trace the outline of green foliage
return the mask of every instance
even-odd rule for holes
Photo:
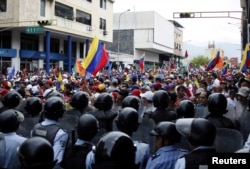
[[[201,66],[205,66],[203,65],[208,64],[209,60],[208,57],[200,55],[196,57],[194,57],[190,62],[193,64],[191,65]]]

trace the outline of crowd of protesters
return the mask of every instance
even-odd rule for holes
[[[1,103],[0,116],[0,129],[6,139],[8,132],[3,130],[7,111],[14,110],[18,112],[18,124],[24,128],[25,119],[31,111],[36,112],[34,125],[40,122],[41,126],[29,126],[30,130],[23,131],[18,127],[10,132],[17,133],[19,142],[16,148],[30,140],[32,136],[38,136],[48,128],[40,128],[51,124],[60,124],[61,128],[57,128],[55,136],[50,143],[40,139],[41,144],[53,146],[54,157],[46,164],[48,168],[70,168],[79,163],[78,168],[98,168],[100,157],[92,151],[92,146],[100,146],[106,143],[104,133],[119,131],[110,136],[127,137],[133,140],[137,147],[134,160],[136,165],[132,167],[152,169],[157,168],[191,168],[195,166],[188,166],[189,162],[185,155],[191,155],[193,151],[184,143],[180,146],[183,150],[171,146],[183,139],[180,134],[184,137],[191,134],[181,130],[181,124],[186,124],[183,119],[192,119],[191,123],[197,124],[197,129],[202,125],[207,125],[208,130],[201,131],[199,137],[195,140],[187,138],[191,145],[198,147],[203,146],[211,147],[214,143],[216,133],[214,128],[223,128],[235,130],[241,134],[243,143],[237,147],[250,149],[250,128],[248,122],[250,118],[249,108],[250,80],[249,75],[232,69],[222,76],[220,70],[205,71],[201,69],[182,73],[178,69],[166,70],[159,69],[142,72],[128,69],[118,70],[113,69],[112,72],[102,71],[96,76],[82,76],[52,69],[49,75],[42,70],[30,73],[20,72],[10,79],[1,76],[0,97]],[[76,150],[68,149],[72,145],[82,145],[89,144],[82,154],[76,161],[69,162]],[[17,92],[21,99],[17,106],[7,104],[7,95],[13,91]],[[35,98],[43,104],[41,108],[30,109],[29,101]],[[4,163],[3,157],[0,156],[0,167],[9,168],[10,163]],[[14,169],[24,165],[20,156],[22,149],[19,150],[19,161]],[[212,136],[204,142],[196,140],[205,137],[204,133]],[[146,137],[151,134],[157,138],[156,141],[151,141]],[[83,130],[87,133],[93,130],[91,136],[84,136]],[[159,154],[169,152],[171,148],[172,153],[159,157]],[[54,98],[59,96],[63,100],[63,104]],[[56,115],[51,117],[48,112],[53,110]],[[90,120],[92,127],[85,126]],[[74,118],[69,118],[73,113],[77,114]],[[194,158],[198,156],[194,154],[190,157]],[[159,145],[157,139],[162,139]],[[8,161],[15,158],[10,156]],[[145,128],[139,127],[144,125],[148,126]],[[92,116],[81,117],[87,114]],[[186,161],[180,158],[185,156]],[[77,132],[75,137],[75,125]],[[14,103],[12,99],[10,104]],[[36,157],[40,159],[45,157]]]

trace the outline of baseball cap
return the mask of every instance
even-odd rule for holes
[[[106,89],[105,85],[103,84],[99,84],[97,88],[98,88],[99,91],[102,91]]]
[[[4,95],[3,96],[8,93],[8,90],[6,89],[1,88],[0,91],[0,95]]]
[[[142,94],[140,94],[141,98],[145,98],[150,101],[152,101],[152,100],[154,93],[150,91],[148,91]]]
[[[131,95],[136,96],[140,96],[141,91],[138,89],[134,89],[131,94]]]
[[[143,86],[142,85],[141,90],[146,90],[150,91],[150,87],[147,85]]]
[[[196,95],[200,94],[200,93],[205,91],[205,89],[203,88],[198,88],[195,94]]]
[[[46,84],[53,85],[53,82],[51,80],[47,80],[43,83]]]
[[[250,89],[247,87],[242,87],[240,88],[239,89],[239,90],[237,94],[243,96],[243,97],[247,97],[249,95],[250,91]]]
[[[31,90],[32,89],[32,85],[30,84],[28,85],[27,85],[25,89],[27,90]]]

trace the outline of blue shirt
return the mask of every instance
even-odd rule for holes
[[[179,150],[176,146],[170,145],[172,146],[165,146],[158,149],[156,153],[152,155],[148,161],[146,168],[147,169],[174,169],[175,165],[176,162],[178,158],[179,158],[183,155],[187,153],[188,152],[180,149]]]
[[[175,167],[174,169],[185,169],[186,167],[185,168],[186,164],[185,157],[181,157],[183,158],[179,158],[176,162]],[[191,152],[197,150],[202,149],[206,149],[211,148],[213,147],[205,146],[200,146],[196,148],[189,153],[193,153]]]
[[[54,160],[57,160],[57,164],[61,162],[62,161],[65,150],[67,144],[68,138],[69,137],[67,132],[62,129],[59,129],[55,136],[53,145],[54,155]],[[48,125],[57,124],[58,122],[56,121],[45,118],[45,119],[41,124],[45,126]]]
[[[27,138],[18,135],[14,132],[10,132],[12,133],[3,133],[5,141],[6,147],[5,163],[4,168],[13,169],[19,169],[20,167],[19,159],[18,156],[17,149]],[[0,160],[2,160],[1,158]]]

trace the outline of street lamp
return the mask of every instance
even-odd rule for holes
[[[118,45],[118,50],[117,48],[118,55],[120,52],[120,44],[119,46],[120,42],[119,44],[120,40],[120,19],[123,14],[131,10],[129,9],[125,10],[127,11],[122,12],[119,16],[119,21],[118,34],[118,43],[117,41]]]

